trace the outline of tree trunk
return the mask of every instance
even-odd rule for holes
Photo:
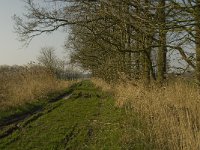
[[[197,0],[196,3],[195,19],[196,23],[195,29],[196,31],[195,39],[196,45],[196,79],[199,85],[200,83],[200,0]]]
[[[158,10],[159,24],[160,24],[159,27],[159,40],[160,44],[159,42],[158,58],[158,75],[157,73],[158,80],[159,82],[163,82],[166,77],[166,51],[167,53],[166,44],[166,35],[167,33],[165,29],[166,18],[165,11],[165,0],[161,0],[159,6]]]

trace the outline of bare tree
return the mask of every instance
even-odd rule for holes
[[[199,5],[199,0],[162,0],[158,1],[146,0],[96,0],[92,1],[86,0],[82,1],[74,0],[62,0],[44,1],[36,3],[36,0],[26,0],[27,9],[27,13],[22,17],[15,16],[16,26],[16,31],[23,42],[29,43],[33,37],[37,36],[44,33],[50,33],[60,28],[70,28],[71,37],[69,41],[70,45],[73,50],[72,57],[72,61],[77,62],[82,65],[83,68],[88,69],[96,76],[100,77],[106,80],[115,80],[119,79],[121,73],[126,74],[130,79],[139,78],[143,78],[149,82],[152,79],[162,82],[165,80],[167,72],[168,53],[176,51],[180,54],[181,60],[184,60],[186,64],[196,69],[196,77],[200,82],[200,69],[199,38],[200,31],[199,26],[199,16],[200,12]],[[182,48],[189,43],[196,45],[196,64],[192,61],[187,53],[193,51]],[[177,62],[179,58],[175,58]]]
[[[58,70],[59,64],[59,60],[55,53],[55,49],[52,47],[43,47],[42,49],[41,47],[40,54],[37,59],[40,64],[48,69],[53,73],[56,73],[57,68]]]

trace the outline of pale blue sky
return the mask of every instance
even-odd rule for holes
[[[14,20],[13,22],[12,17],[14,14],[21,15],[24,11],[25,13],[24,4],[22,0],[0,0],[0,65],[12,65],[16,64],[18,65],[22,65],[26,64],[31,61],[35,61],[37,56],[39,55],[40,48],[43,47],[47,46],[51,46],[55,47],[57,55],[60,57],[62,57],[67,54],[64,54],[64,49],[63,47],[65,38],[67,35],[67,33],[59,32],[59,31],[54,33],[50,35],[46,35],[37,37],[32,41],[28,47],[22,49],[22,45],[23,44],[18,41],[17,40],[17,35],[13,32]]]

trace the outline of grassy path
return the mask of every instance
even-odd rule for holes
[[[77,150],[88,149],[106,149],[110,150],[127,149],[148,149],[149,145],[146,144],[143,139],[137,138],[133,141],[129,139],[129,135],[136,133],[137,125],[139,123],[136,117],[128,115],[123,107],[120,109],[115,107],[113,98],[107,94],[101,92],[101,90],[97,89],[88,81],[84,81],[77,85],[70,98],[68,99],[63,99],[47,105],[43,111],[32,116],[21,122],[17,125],[17,129],[6,137],[0,139],[0,150],[48,150],[60,150],[73,149]],[[134,123],[130,125],[130,116]],[[1,135],[4,131],[0,131]]]

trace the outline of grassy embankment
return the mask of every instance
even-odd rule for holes
[[[119,108],[115,106],[115,102],[112,94],[106,92],[102,92],[99,88],[95,88],[93,84],[89,81],[83,81],[74,87],[71,97],[68,99],[63,99],[46,105],[42,112],[37,113],[21,122],[17,124],[17,128],[5,137],[0,140],[0,149],[28,149],[67,149],[111,149],[115,150],[120,149],[151,149],[153,148],[148,138],[140,135],[140,131],[144,130],[145,126],[140,119],[130,112],[128,107]],[[4,133],[6,129],[3,129],[0,134]],[[12,125],[6,127],[8,130]]]

